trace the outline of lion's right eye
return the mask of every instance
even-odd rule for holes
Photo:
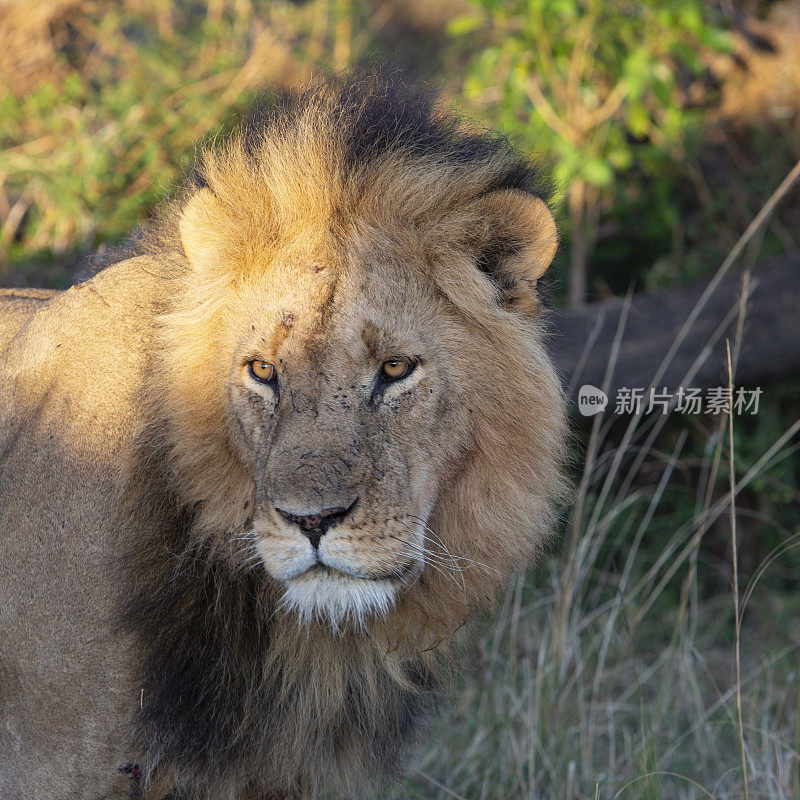
[[[256,380],[262,383],[271,383],[276,379],[277,373],[273,364],[262,360],[257,359],[249,362],[248,367],[250,375]]]
[[[405,359],[392,359],[384,362],[381,366],[381,376],[384,380],[392,382],[400,380],[410,374],[413,370],[415,365],[412,361]]]

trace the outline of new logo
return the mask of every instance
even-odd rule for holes
[[[608,402],[608,396],[600,389],[591,385],[584,385],[579,389],[578,400],[578,409],[583,416],[593,416],[605,410]]]

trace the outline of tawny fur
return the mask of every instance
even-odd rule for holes
[[[500,140],[466,130],[413,97],[376,82],[351,81],[314,88],[201,155],[195,180],[138,244],[138,255],[14,322],[2,362],[9,393],[4,414],[10,465],[24,465],[32,452],[19,444],[20,418],[34,410],[45,423],[25,427],[28,443],[56,441],[65,464],[99,458],[116,490],[100,492],[78,466],[59,474],[0,478],[0,520],[27,538],[51,522],[40,505],[26,518],[8,498],[73,480],[61,517],[78,551],[88,523],[108,532],[94,539],[103,553],[79,579],[106,587],[99,648],[117,648],[103,683],[116,693],[113,708],[81,708],[78,716],[117,715],[101,758],[136,763],[143,791],[161,786],[191,798],[357,798],[393,781],[440,680],[447,644],[475,610],[490,603],[511,572],[523,570],[547,540],[564,490],[565,420],[561,387],[547,356],[536,283],[552,259],[557,241],[551,215],[536,195],[535,172]],[[93,750],[67,722],[52,736],[35,728],[45,721],[19,713],[7,725],[33,744],[0,743],[0,789],[11,798],[56,796],[125,796],[110,764],[78,767],[79,781],[51,777],[69,736],[90,759]],[[292,583],[294,565],[307,556],[307,540],[275,511],[280,505],[340,507],[356,497],[350,517],[326,534],[320,548],[371,582],[328,571],[345,604],[335,613],[314,605],[298,614],[310,584]],[[383,359],[409,355],[419,362],[405,383],[375,383]],[[38,668],[35,654],[18,666],[0,629],[0,677]],[[246,372],[252,357],[276,364],[277,389],[256,385]],[[70,398],[78,420],[59,431],[53,397]],[[94,380],[112,401],[89,410],[79,393]],[[121,370],[116,383],[91,368],[118,355]],[[27,784],[23,767],[2,767],[2,761],[43,765]],[[25,622],[20,600],[22,636],[44,636],[40,623]],[[51,366],[62,343],[68,380]],[[95,343],[70,346],[69,336],[89,337],[101,331]]]

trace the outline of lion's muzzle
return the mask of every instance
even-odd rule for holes
[[[399,594],[418,577],[424,565],[426,552],[420,527],[400,515],[386,517],[382,514],[374,517],[359,502],[326,507],[311,513],[302,513],[308,506],[286,501],[271,505],[270,511],[255,520],[253,535],[256,548],[268,573],[284,586],[283,607],[296,614],[302,623],[325,619],[337,629],[349,621],[361,626],[372,616],[385,616],[393,606]]]

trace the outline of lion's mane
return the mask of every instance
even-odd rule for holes
[[[449,641],[476,608],[489,604],[510,573],[522,569],[547,541],[563,492],[564,416],[561,389],[543,347],[544,331],[534,287],[517,283],[497,266],[520,245],[511,237],[491,239],[467,201],[493,191],[541,192],[540,176],[531,164],[517,157],[502,138],[466,128],[419,96],[377,81],[349,80],[315,87],[262,106],[225,145],[203,150],[187,190],[135,241],[135,251],[158,263],[169,278],[142,400],[148,411],[125,488],[129,530],[136,532],[120,565],[124,629],[133,634],[141,654],[141,701],[133,736],[144,781],[215,797],[357,797],[393,775],[441,681]],[[249,246],[244,232],[261,225],[261,237],[280,239],[310,217],[361,219],[368,232],[390,211],[397,223],[396,237],[418,236],[423,250],[458,249],[496,284],[497,304],[480,302],[468,281],[442,274],[428,278],[476,331],[476,342],[491,343],[492,374],[467,375],[460,413],[469,414],[475,429],[474,443],[446,478],[429,523],[461,566],[447,575],[426,568],[386,618],[339,632],[319,621],[305,627],[279,609],[280,590],[265,572],[247,563],[239,537],[249,528],[252,486],[228,443],[214,362],[229,278],[200,280],[186,269],[177,227],[187,198],[201,187],[211,189],[233,221],[227,247],[232,265]],[[474,342],[463,345],[474,357]]]

